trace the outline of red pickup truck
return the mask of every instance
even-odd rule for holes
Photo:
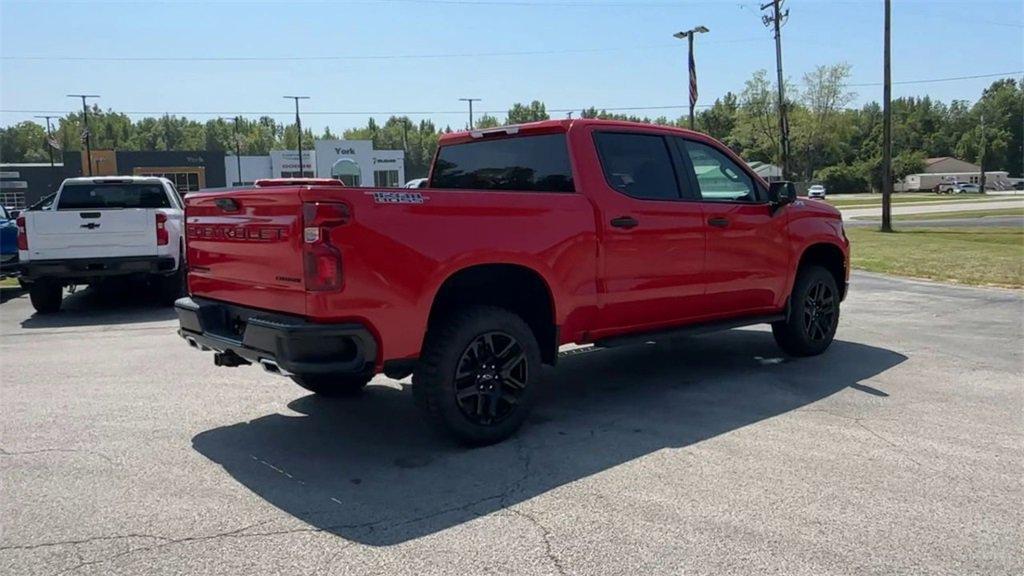
[[[522,424],[534,400],[542,363],[555,364],[560,345],[572,343],[612,346],[757,323],[770,323],[775,339],[785,352],[799,356],[823,353],[833,340],[848,279],[848,246],[839,212],[823,202],[796,199],[792,183],[766,183],[724,145],[697,132],[633,123],[582,119],[551,121],[443,136],[425,189],[349,188],[320,181],[188,195],[186,214],[189,297],[176,302],[181,334],[193,347],[214,351],[217,366],[259,365],[321,395],[356,393],[379,371],[394,379],[413,375],[413,397],[431,418],[463,442],[483,444],[505,439]]]

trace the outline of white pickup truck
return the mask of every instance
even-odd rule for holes
[[[60,310],[64,286],[94,284],[118,276],[143,276],[154,286],[163,301],[171,303],[184,292],[185,280],[185,251],[183,231],[183,206],[177,190],[168,179],[155,177],[87,177],[65,179],[52,202],[46,209],[25,211],[17,218],[19,258],[23,281],[28,289],[32,305],[40,314]]]

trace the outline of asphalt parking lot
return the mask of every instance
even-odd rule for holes
[[[360,400],[321,400],[287,381],[252,368],[214,368],[211,355],[191,350],[174,335],[174,313],[132,295],[74,294],[58,316],[34,317],[26,297],[6,293],[0,308],[0,525],[0,574],[896,574],[1024,574],[1024,381],[1024,297],[1018,292],[960,287],[856,274],[834,348],[820,358],[783,359],[764,329],[747,329],[667,343],[578,354],[564,358],[547,374],[545,391],[530,423],[515,439],[493,447],[466,451],[439,437],[420,420],[405,384],[378,377]]]

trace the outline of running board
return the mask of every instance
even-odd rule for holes
[[[706,323],[689,325],[682,327],[631,334],[600,339],[593,343],[598,347],[611,347],[626,346],[676,338],[711,333],[736,328],[760,324],[768,324],[786,319],[786,314],[777,314],[773,315],[746,317]]]

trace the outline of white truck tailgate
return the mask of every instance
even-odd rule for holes
[[[97,209],[37,211],[25,212],[28,238],[29,256],[32,260],[80,258],[102,258],[157,255],[155,223],[157,210],[145,208],[124,208],[120,209]]]

